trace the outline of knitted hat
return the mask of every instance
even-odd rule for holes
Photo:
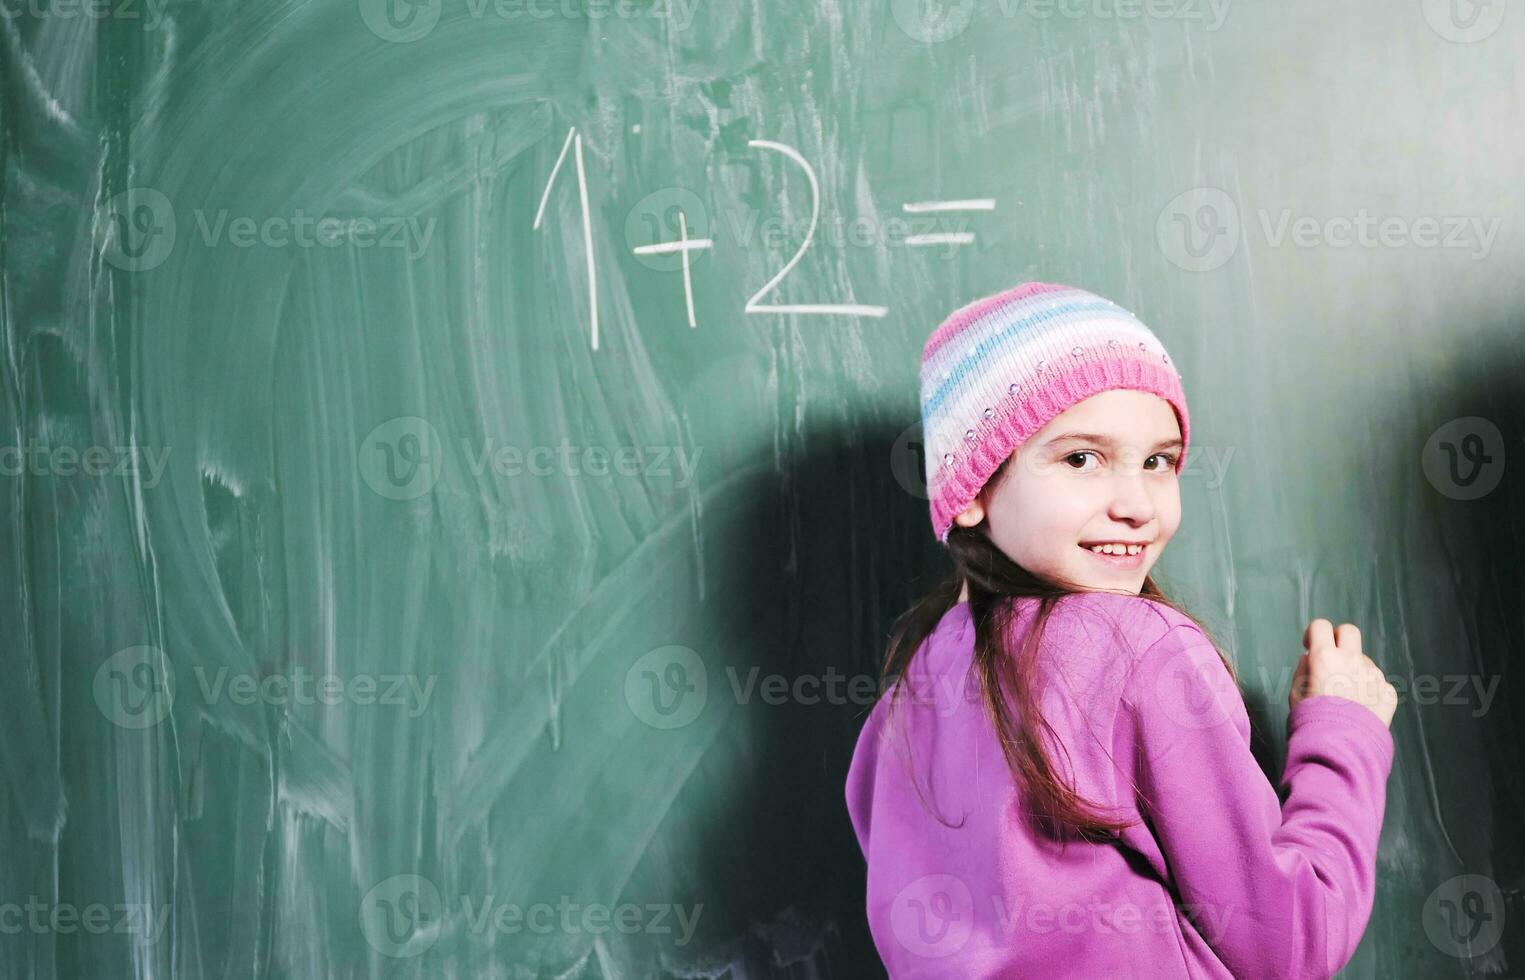
[[[920,385],[927,485],[933,529],[938,540],[945,543],[956,515],[969,505],[1005,459],[1054,417],[1092,395],[1115,388],[1147,391],[1167,400],[1176,412],[1183,443],[1176,469],[1184,468],[1189,437],[1187,405],[1179,376],[1158,338],[1130,312],[1099,296],[1071,286],[1029,282],[964,306],[952,313],[928,338],[922,356]]]

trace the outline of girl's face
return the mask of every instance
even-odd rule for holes
[[[1169,402],[1153,394],[1131,390],[1109,390],[1085,399],[1051,420],[1013,453],[976,499],[955,519],[960,526],[971,527],[987,520],[986,534],[1007,557],[1035,575],[1077,589],[1139,592],[1148,573],[1179,525],[1181,513],[1176,465],[1183,445],[1178,422]],[[1092,546],[1106,543],[1143,545],[1137,555],[1094,554]]]

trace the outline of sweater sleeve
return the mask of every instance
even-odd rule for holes
[[[1187,918],[1235,976],[1265,978],[1330,977],[1348,962],[1361,938],[1373,906],[1376,856],[1393,753],[1392,737],[1379,718],[1355,701],[1328,695],[1304,699],[1289,715],[1288,756],[1282,781],[1284,805],[1251,754],[1248,714],[1236,684],[1209,640],[1193,623],[1175,625],[1140,656],[1126,683],[1119,723],[1131,735],[1136,804],[1154,835]]]

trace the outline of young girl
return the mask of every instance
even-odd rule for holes
[[[1230,667],[1198,624],[1166,599],[1148,574],[1181,522],[1178,474],[1186,459],[1189,420],[1179,376],[1155,335],[1131,314],[1102,297],[1064,286],[1031,282],[958,309],[930,336],[922,358],[921,398],[932,528],[951,553],[957,574],[897,621],[883,671],[891,691],[874,706],[857,744],[845,789],[848,811],[868,865],[867,912],[876,947],[893,978],[1329,978],[1352,957],[1373,907],[1375,859],[1393,750],[1389,729],[1397,693],[1364,652],[1355,626],[1316,619],[1307,628],[1291,691],[1283,804],[1252,756],[1247,712]]]

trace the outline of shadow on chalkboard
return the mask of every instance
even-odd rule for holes
[[[749,749],[736,755],[750,764],[716,821],[703,855],[699,899],[724,910],[726,935],[745,935],[744,949],[734,950],[733,975],[755,977],[885,977],[868,929],[865,908],[866,867],[847,815],[844,790],[853,747],[877,691],[878,674],[891,624],[934,580],[952,569],[929,532],[926,501],[901,488],[889,466],[900,429],[866,432],[861,429],[809,430],[801,440],[807,451],[783,458],[782,471],[764,466],[734,529],[726,529],[727,560],[743,563],[755,588],[720,613],[746,624],[725,655],[743,684],[755,667],[758,676],[741,711]],[[782,676],[790,691],[782,698],[766,696],[761,684],[768,675]]]
[[[1525,352],[1479,348],[1452,351],[1454,371],[1420,399],[1412,389],[1394,389],[1391,403],[1370,410],[1389,425],[1380,444],[1362,445],[1352,458],[1371,452],[1373,471],[1396,474],[1393,486],[1377,486],[1362,539],[1385,543],[1373,569],[1381,622],[1362,623],[1364,648],[1400,692],[1391,728],[1394,748],[1378,874],[1378,892],[1367,933],[1379,976],[1401,964],[1407,976],[1506,975],[1507,966],[1524,961],[1525,844],[1514,830],[1525,807],[1525,774],[1519,747],[1525,744],[1525,690],[1508,682],[1520,645],[1519,596],[1525,595],[1525,505],[1518,456],[1512,468],[1508,458],[1525,437],[1525,401],[1518,381],[1525,372]],[[1256,757],[1277,787],[1283,760],[1269,736],[1285,716],[1286,705],[1255,689],[1247,694]],[[1482,336],[1520,336],[1525,323],[1488,325]],[[1415,805],[1430,813],[1415,823]]]
[[[1525,889],[1525,844],[1517,830],[1525,805],[1525,691],[1517,682],[1525,569],[1518,556],[1525,550],[1525,466],[1518,452],[1525,439],[1525,398],[1519,380],[1525,373],[1525,350],[1515,343],[1506,347],[1475,346],[1453,351],[1452,384],[1426,398],[1413,439],[1392,449],[1418,488],[1421,511],[1393,535],[1405,621],[1421,625],[1402,639],[1414,676],[1403,676],[1392,731],[1395,743],[1393,794],[1400,768],[1422,783],[1436,819],[1423,840],[1411,917],[1392,924],[1392,933],[1412,937],[1407,962],[1424,963],[1424,975],[1506,974],[1525,959]],[[1525,333],[1525,316],[1481,327],[1479,337],[1518,337]],[[1409,562],[1419,551],[1401,547],[1418,534],[1440,558],[1429,562]],[[1394,649],[1379,661],[1389,676],[1406,673]],[[1425,692],[1414,682],[1425,675],[1439,681]],[[1479,876],[1452,894],[1457,875]]]

